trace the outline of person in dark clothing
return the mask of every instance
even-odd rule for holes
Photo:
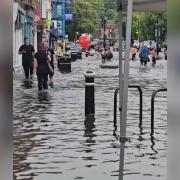
[[[45,49],[47,54],[50,55],[51,59],[50,63],[52,67],[53,71],[53,73],[50,73],[49,76],[51,82],[49,83],[52,83],[54,74],[54,70],[57,66],[56,58],[55,57],[55,53],[53,49],[49,48],[48,42],[46,41],[44,41],[44,49]]]
[[[152,66],[154,67],[156,63],[157,56],[157,52],[155,48],[153,48],[150,53],[151,54],[152,62]]]
[[[167,45],[165,45],[164,53],[165,59],[166,61],[167,59]]]
[[[48,62],[52,61],[51,60],[50,56],[46,54],[46,50],[44,48],[44,44],[42,43],[40,43],[38,52],[36,54],[35,52],[34,59],[34,73],[38,74],[37,75],[38,83],[38,87],[39,91],[46,90],[48,89],[48,83],[47,85],[48,79],[48,72],[49,74]]]
[[[28,81],[29,77],[32,79],[33,75],[33,59],[34,53],[35,51],[33,46],[29,44],[29,40],[28,38],[24,38],[24,43],[20,48],[19,50],[19,54],[22,54],[22,65],[24,70],[25,76],[25,77]]]

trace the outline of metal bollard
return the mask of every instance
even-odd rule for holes
[[[95,113],[95,104],[94,89],[94,78],[95,74],[91,71],[87,71],[85,74],[85,116],[94,115]]]
[[[164,89],[160,89],[158,90],[153,92],[151,99],[151,134],[155,133],[154,132],[154,107],[156,94],[159,92],[163,92],[167,91],[167,88],[162,88]]]
[[[114,127],[116,131],[117,129],[117,97],[119,90],[119,89],[118,87],[115,91],[114,96]]]
[[[139,119],[140,117],[139,126],[140,128],[142,126],[142,122],[143,114],[142,116],[143,108],[143,93],[141,87],[136,85],[129,85],[129,88],[134,88],[138,90],[139,91],[140,99],[140,103],[139,101],[140,105],[140,110],[139,108],[140,112],[140,116]]]
[[[136,85],[129,85],[128,88],[131,89],[129,88],[133,89],[133,88],[138,90],[139,91],[140,99],[140,103],[139,101],[140,106],[139,111],[140,111],[139,122],[139,127],[143,126],[142,125],[142,123],[143,113],[142,115],[143,109],[143,93],[141,87]],[[117,128],[117,97],[119,90],[119,89],[118,87],[115,91],[114,96],[114,127],[116,131]]]
[[[58,67],[61,72],[71,72],[71,58],[67,56],[61,56],[63,57],[59,57],[58,60]]]

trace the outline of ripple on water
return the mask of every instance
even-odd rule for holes
[[[54,76],[55,85],[55,89],[49,89],[49,92],[40,97],[37,92],[37,81],[35,80],[31,87],[26,88],[20,75],[14,78],[14,105],[13,109],[14,113],[14,180],[26,179],[41,180],[47,180],[51,179],[56,180],[70,180],[77,179],[90,180],[94,179],[113,180],[117,179],[119,172],[119,133],[119,114],[118,117],[118,130],[113,137],[113,97],[115,88],[118,87],[118,70],[104,69],[99,68],[100,61],[95,56],[88,59],[83,59],[72,63],[72,73],[68,74],[62,74],[59,72]],[[166,180],[166,173],[167,127],[167,117],[166,94],[162,92],[157,96],[155,104],[155,132],[153,137],[150,136],[150,103],[152,92],[162,87],[167,87],[167,67],[166,61],[160,60],[154,69],[149,63],[148,69],[140,69],[138,60],[134,62],[130,61],[130,84],[141,85],[143,92],[143,125],[142,129],[138,127],[139,119],[139,100],[138,93],[134,90],[129,90],[128,118],[127,123],[127,136],[130,137],[130,142],[127,142],[125,152],[125,161],[124,180]],[[95,92],[96,108],[95,123],[88,126],[84,126],[84,72],[90,69],[96,73],[95,83],[96,81]],[[119,62],[115,61],[113,63],[117,64]]]

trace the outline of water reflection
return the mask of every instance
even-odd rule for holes
[[[97,135],[94,134],[95,130],[95,124],[94,126],[95,119],[94,115],[88,115],[90,116],[86,116],[86,118],[84,122],[85,127],[84,136],[85,137],[89,137],[89,139],[85,142],[89,141],[87,142],[96,142],[92,140],[94,136],[95,137]]]
[[[38,99],[40,104],[51,104],[50,101],[50,96],[48,92],[49,91],[41,91],[43,92],[38,92]]]
[[[118,70],[102,69],[99,68],[99,60],[91,58],[84,61],[77,61],[72,63],[72,70],[71,74],[66,74],[58,73],[54,75],[55,88],[41,94],[37,93],[37,81],[35,80],[32,86],[22,84],[22,78],[14,79],[14,137],[14,180],[26,179],[43,180],[51,179],[55,180],[90,179],[117,179],[118,174],[119,154],[119,127],[113,131],[113,93],[118,84]],[[162,64],[162,68],[157,68],[139,71],[139,61],[130,62],[130,84],[139,84],[143,89],[144,98],[143,109],[143,128],[138,126],[137,118],[139,117],[138,108],[139,97],[130,92],[128,112],[128,117],[132,117],[127,123],[127,136],[131,138],[131,142],[127,143],[126,154],[125,166],[127,178],[146,179],[142,174],[149,174],[153,177],[162,177],[158,180],[164,180],[163,173],[165,167],[160,165],[166,158],[164,154],[166,146],[166,108],[163,104],[156,108],[164,115],[157,114],[158,139],[150,138],[149,134],[150,104],[150,99],[152,92],[160,86],[165,86],[166,82],[166,71],[164,62],[157,62]],[[85,118],[82,113],[84,106],[84,84],[84,74],[89,68],[96,73],[96,116],[89,116]],[[158,156],[154,156],[154,154],[158,152]],[[94,174],[92,172],[100,172]]]
[[[32,89],[33,87],[33,81],[26,80],[25,79],[22,83],[21,87],[25,89]]]
[[[13,157],[14,175],[13,179],[15,180],[24,179],[30,180],[34,179],[36,175],[35,173],[31,173],[25,174],[25,172],[31,172],[32,170],[32,164],[28,161],[29,155],[29,153],[33,151],[33,149],[37,148],[42,146],[42,141],[39,141],[35,140],[39,133],[41,133],[41,123],[47,122],[48,120],[45,114],[50,107],[51,103],[50,95],[46,92],[43,92],[38,94],[38,102],[36,96],[33,95],[33,93],[24,95],[23,98],[24,103],[20,105],[19,106],[19,113],[14,116],[14,132],[18,132],[15,137],[14,140],[14,150]],[[37,119],[36,116],[37,116],[40,111],[43,115]],[[21,118],[21,122],[19,124],[19,118],[24,116],[24,118]],[[28,85],[30,84],[25,84]],[[20,174],[22,175],[17,175]]]
[[[151,149],[156,153],[154,154],[158,154],[158,152],[159,151],[155,150],[154,146],[155,148],[155,139],[153,135],[150,135],[151,144],[150,148],[151,146]]]

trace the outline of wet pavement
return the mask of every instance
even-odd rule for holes
[[[72,63],[72,72],[67,74],[56,72],[54,79],[54,89],[49,88],[49,92],[38,96],[36,79],[31,86],[27,87],[24,83],[22,74],[16,74],[14,78],[14,180],[71,180],[75,179],[92,180],[118,180],[119,156],[119,115],[118,118],[118,129],[115,136],[113,136],[113,99],[115,88],[118,88],[118,69],[99,69],[101,61],[96,55],[94,57],[84,58]],[[143,123],[142,128],[138,128],[139,120],[139,99],[137,90],[129,90],[128,118],[127,125],[127,135],[132,140],[126,143],[124,180],[165,180],[167,177],[166,173],[167,139],[167,120],[166,91],[157,95],[155,106],[155,131],[154,136],[150,136],[150,103],[152,92],[160,88],[167,86],[167,62],[160,59],[154,69],[149,62],[147,69],[141,67],[138,60],[134,62],[130,61],[130,85],[140,85],[143,91]],[[96,108],[95,121],[93,125],[85,128],[84,123],[85,119],[84,112],[84,74],[87,70],[91,70],[96,73],[95,83],[95,103]],[[112,64],[118,64],[116,53]]]

